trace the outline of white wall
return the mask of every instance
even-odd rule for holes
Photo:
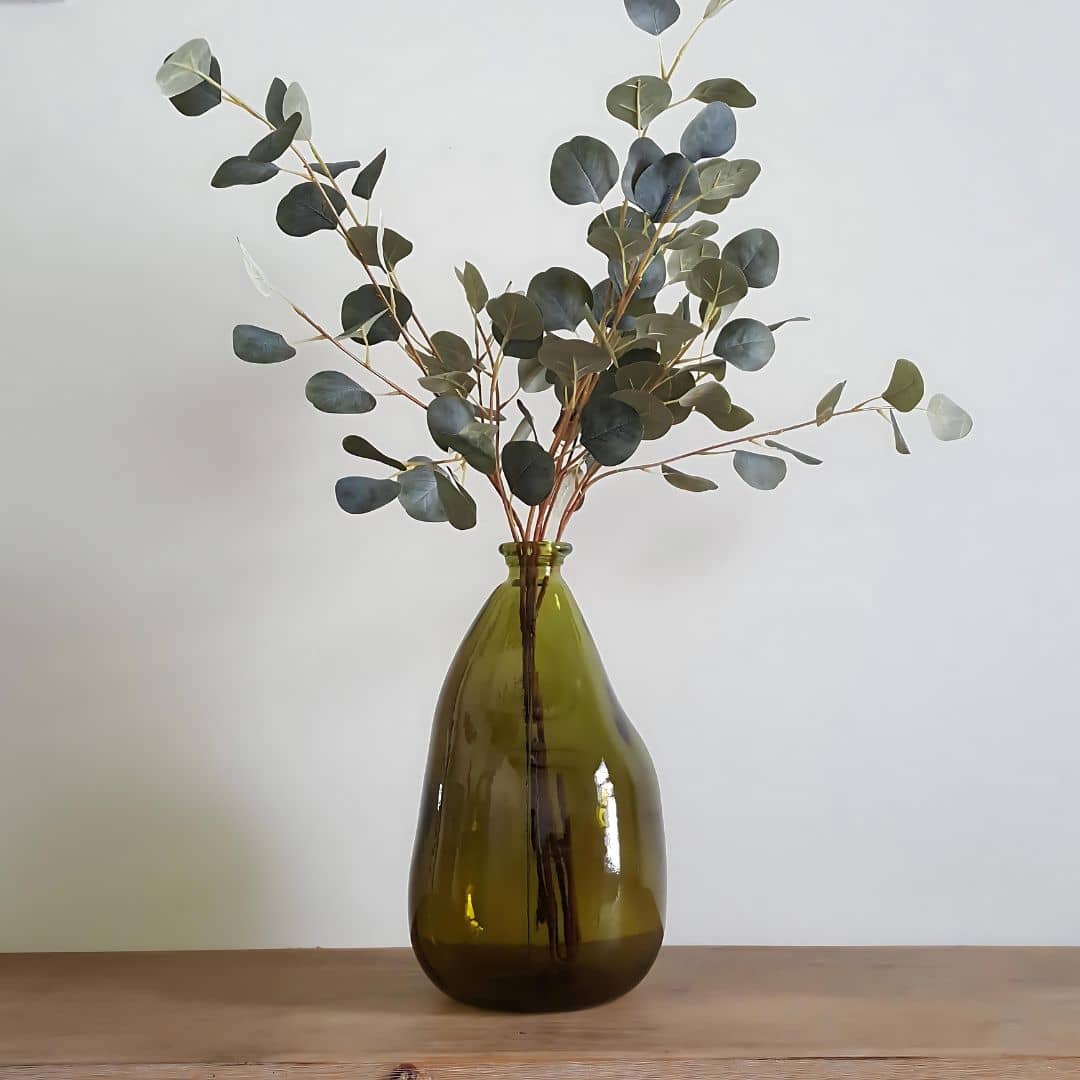
[[[0,949],[404,944],[404,891],[431,706],[451,652],[500,569],[496,507],[472,535],[405,522],[396,511],[351,520],[334,507],[331,483],[348,468],[338,440],[354,429],[413,452],[392,401],[361,423],[317,415],[302,398],[306,376],[335,359],[317,350],[271,370],[234,360],[228,332],[240,320],[300,330],[246,282],[232,238],[239,233],[283,289],[330,321],[358,274],[328,235],[292,241],[272,226],[278,189],[210,191],[213,168],[259,135],[235,109],[188,121],[171,111],[152,83],[157,62],[186,37],[207,35],[222,60],[228,85],[260,102],[272,75],[301,78],[314,104],[317,139],[328,156],[365,158],[390,145],[382,205],[388,222],[418,242],[404,277],[428,325],[462,328],[453,264],[472,258],[498,284],[559,262],[602,270],[580,239],[591,212],[558,205],[546,184],[551,150],[567,136],[590,131],[624,149],[630,132],[604,113],[608,86],[653,64],[652,42],[626,22],[619,0],[461,0],[457,3],[73,0],[0,7],[0,86],[6,130],[0,185],[3,477],[0,798]],[[752,302],[758,316],[813,315],[812,325],[790,328],[770,369],[739,381],[764,422],[798,419],[841,377],[869,397],[903,354],[976,415],[976,435],[956,447],[932,443],[918,415],[907,424],[915,455],[896,457],[887,428],[870,418],[839,422],[800,441],[828,460],[767,497],[741,486],[722,461],[716,498],[685,496],[644,475],[601,487],[576,529],[569,573],[625,706],[651,746],[663,780],[670,844],[672,942],[1080,943],[1080,727],[1077,714],[1077,180],[1074,49],[1080,17],[1066,0],[852,3],[848,0],[739,0],[700,36],[679,81],[734,74],[758,92],[761,106],[742,117],[740,152],[766,164],[759,186],[721,220],[728,233],[761,224],[779,233],[786,255],[779,285]]]

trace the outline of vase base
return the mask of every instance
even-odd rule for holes
[[[584,1009],[616,999],[633,989],[650,970],[660,949],[663,933],[657,932],[579,945],[573,961],[553,960],[547,947],[473,944],[463,945],[436,944],[413,934],[413,951],[430,980],[449,997],[475,1007],[507,1012],[557,1012]]]

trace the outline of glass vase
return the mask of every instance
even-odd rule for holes
[[[570,545],[545,543],[502,545],[509,575],[487,601],[464,638],[446,677],[434,719],[410,879],[410,921],[413,950],[429,978],[449,996],[476,1006],[513,1011],[569,1010],[594,1005],[625,994],[645,976],[657,956],[663,936],[666,881],[664,836],[659,789],[650,757],[613,693],[592,638],[560,570]]]

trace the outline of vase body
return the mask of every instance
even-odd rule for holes
[[[480,612],[454,658],[440,696],[434,720],[410,880],[411,939],[416,956],[432,981],[450,996],[473,1005],[515,1011],[567,1010],[597,1004],[627,992],[649,971],[662,943],[666,886],[665,848],[659,790],[649,754],[614,697],[588,629],[560,571],[568,545],[540,544],[502,547],[510,572]]]

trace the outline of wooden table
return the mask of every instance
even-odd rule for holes
[[[5,1080],[284,1080],[646,1080],[819,1080],[857,1077],[896,1080],[999,1080],[1080,1078],[1080,949],[772,949],[678,948],[665,950],[654,972],[637,991],[617,1003],[581,1013],[537,1016],[494,1015],[457,1006],[431,988],[405,950],[0,955],[0,1079]]]

